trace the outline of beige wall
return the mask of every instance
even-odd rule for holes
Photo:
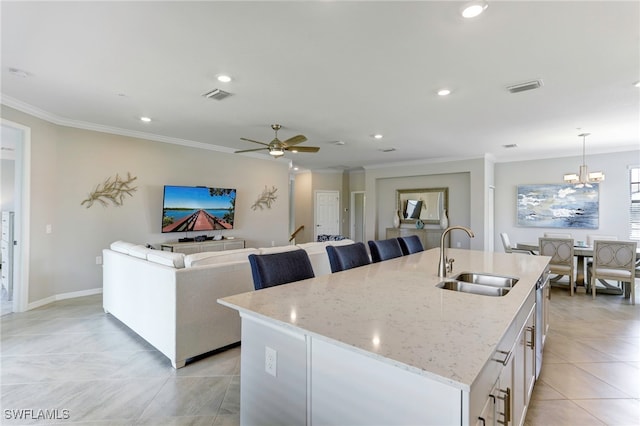
[[[449,191],[450,205],[450,224],[470,227],[475,232],[475,237],[469,241],[465,240],[464,233],[455,232],[451,234],[453,248],[460,242],[461,246],[479,250],[486,250],[488,245],[487,224],[494,219],[488,216],[487,204],[489,187],[493,181],[493,164],[484,158],[466,160],[437,162],[417,162],[409,164],[374,167],[366,168],[365,180],[366,192],[366,239],[385,238],[384,229],[392,224],[392,216],[395,210],[393,199],[395,188],[411,188],[418,183],[419,187],[438,186],[449,186],[447,175],[461,175],[469,183]],[[385,186],[389,179],[395,179],[389,189]],[[457,198],[466,196],[466,200],[462,203],[462,198]],[[383,191],[378,190],[382,185]]]
[[[301,225],[305,226],[304,230],[299,233],[296,238],[296,243],[301,243],[314,241],[315,220],[314,215],[315,191],[338,191],[340,198],[341,221],[340,232],[343,233],[343,230],[348,230],[348,214],[345,210],[349,203],[348,194],[348,180],[342,171],[330,171],[328,172],[304,172],[295,175],[294,191],[295,193],[295,228]]]
[[[56,125],[10,108],[2,106],[2,118],[31,128],[31,165],[30,278],[28,299],[31,303],[57,295],[102,288],[102,269],[96,262],[96,256],[114,240],[122,239],[134,242],[155,244],[184,237],[184,234],[164,234],[160,233],[162,210],[162,189],[165,184],[231,187],[237,189],[235,229],[224,234],[247,239],[247,246],[255,247],[287,244],[289,235],[288,220],[289,204],[288,181],[288,164],[270,159],[263,160],[219,152]],[[137,177],[137,191],[119,207],[96,205],[88,209],[80,204],[94,188],[108,177],[128,172]],[[261,194],[265,185],[278,187],[278,197],[271,209],[253,210],[251,206]],[[52,225],[52,234],[44,233],[47,225]]]
[[[313,241],[313,217],[312,178],[311,172],[305,172],[295,175],[294,184],[294,201],[295,211],[294,230],[300,226],[304,225],[304,229],[297,234],[295,241],[297,243],[303,243]]]
[[[386,238],[386,228],[393,227],[393,215],[398,208],[397,197],[397,190],[402,189],[425,188],[448,188],[448,203],[447,214],[450,225],[458,225],[469,226],[470,220],[470,177],[468,172],[456,173],[386,178],[377,180],[377,215],[378,219],[377,238],[382,239]],[[451,247],[470,248],[470,241],[464,232],[455,232],[451,234]],[[426,228],[441,228],[435,224],[425,224]],[[402,226],[415,226],[402,224]]]

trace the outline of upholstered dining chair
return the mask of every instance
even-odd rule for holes
[[[547,238],[541,237],[539,240],[539,254],[545,256],[550,256],[551,258],[549,265],[550,273],[560,276],[569,276],[570,295],[573,296],[575,283],[574,274],[574,244],[573,239],[567,238]]]
[[[589,234],[587,237],[587,246],[593,247],[596,240],[617,241],[619,237],[608,235],[602,235]],[[591,256],[586,260],[587,272],[587,279],[586,284],[587,288],[587,292],[589,291],[590,287],[589,287],[591,282],[590,269],[592,266],[593,260]]]
[[[545,232],[544,235],[545,238],[561,238],[568,239],[572,238],[572,235],[568,233],[561,233]]]
[[[371,263],[366,247],[363,242],[356,242],[358,243],[338,246],[328,245],[326,249],[328,255],[332,273],[350,269],[366,265]]]
[[[378,240],[372,240],[368,241],[369,248],[371,253],[371,258],[374,264],[375,263],[403,256],[402,250],[397,238],[390,238],[392,239]]]
[[[594,240],[594,246],[593,263],[590,268],[590,284],[593,298],[596,298],[596,279],[608,279],[626,283],[630,286],[630,293],[631,301],[635,306],[635,280],[636,256],[637,242],[627,241],[616,241]]]
[[[397,239],[402,251],[402,254],[405,255],[416,253],[424,251],[424,248],[420,239],[418,235],[408,235],[410,236],[398,237]]]
[[[265,288],[279,285],[315,277],[310,260],[306,251],[302,249],[296,250],[262,255],[252,254],[247,257],[250,263],[255,290],[259,290]]]
[[[500,235],[505,252],[506,253],[516,253],[529,254],[534,255],[535,253],[534,252],[530,250],[526,250],[515,248],[511,245],[510,238],[509,240],[508,234],[503,232],[504,233],[500,233]]]
[[[589,246],[593,246],[595,241],[598,240],[613,241],[617,241],[618,237],[617,236],[605,235],[598,235],[590,234],[588,235],[587,236],[587,245]]]

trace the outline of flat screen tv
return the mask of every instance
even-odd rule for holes
[[[166,185],[164,187],[162,233],[197,231],[209,231],[233,229],[234,225],[236,189],[195,186],[172,186]]]

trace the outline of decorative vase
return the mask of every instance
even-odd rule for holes
[[[416,222],[416,228],[419,229],[423,229],[424,227],[424,222],[422,220],[418,219]]]
[[[446,209],[444,209],[442,213],[442,215],[440,219],[440,226],[442,229],[446,229],[449,225]]]
[[[395,228],[399,228],[400,226],[400,221],[399,210],[396,210],[394,215],[393,218],[393,224]]]

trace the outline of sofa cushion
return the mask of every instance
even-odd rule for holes
[[[143,245],[135,245],[131,247],[130,247],[128,251],[128,254],[132,256],[146,260],[149,253],[155,251]]]
[[[136,244],[120,240],[114,242],[110,245],[110,249],[114,251],[126,254],[129,254],[129,250],[130,248],[135,246]]]
[[[297,244],[296,246],[308,252],[309,253],[315,253],[319,252],[326,253],[326,249],[325,248],[328,243],[329,242],[308,242],[310,243],[305,243]]]
[[[337,246],[354,244],[355,242],[354,240],[348,239],[344,238],[346,239],[329,241],[328,244],[328,245]]]
[[[294,245],[288,245],[284,246],[279,246],[273,247],[259,248],[259,254],[269,254],[286,252],[300,249],[298,246]]]
[[[258,253],[258,250],[254,248],[245,248],[241,249],[229,250],[224,251],[208,252],[197,253],[186,255],[184,258],[184,264],[186,268],[205,265],[224,263],[247,260],[249,254]]]
[[[167,266],[174,267],[179,269],[185,267],[185,263],[184,261],[185,255],[182,253],[176,253],[167,251],[157,250],[153,250],[147,253],[147,261],[158,263]]]

